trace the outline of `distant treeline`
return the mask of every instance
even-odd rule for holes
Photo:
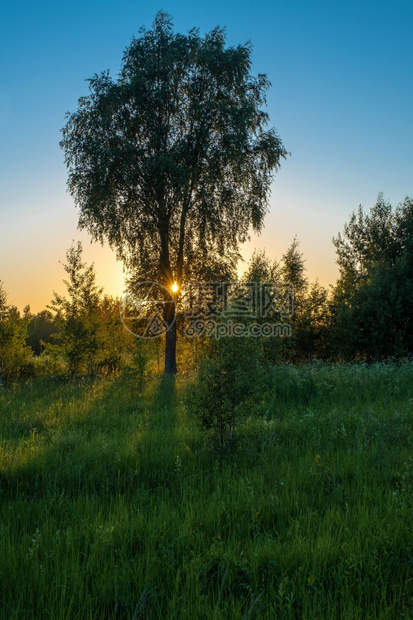
[[[408,358],[413,354],[413,202],[409,197],[395,208],[380,195],[370,212],[365,213],[362,207],[351,216],[342,233],[334,239],[340,273],[337,283],[328,290],[316,281],[310,283],[306,275],[305,259],[299,248],[298,239],[294,240],[279,262],[270,260],[264,251],[254,251],[242,282],[277,282],[292,284],[294,291],[294,312],[291,318],[291,337],[259,338],[264,357],[271,363],[301,363],[315,360],[334,361],[377,361]],[[55,294],[48,308],[36,314],[32,314],[28,305],[21,314],[8,300],[4,287],[0,281],[0,379],[5,382],[32,376],[65,376],[70,377],[93,376],[119,371],[125,364],[135,364],[142,374],[148,363],[155,360],[158,368],[163,345],[162,338],[155,342],[136,338],[124,328],[119,310],[120,300],[106,295],[97,284],[93,265],[87,266],[82,260],[82,247],[80,243],[67,250],[65,263],[67,297]],[[178,355],[181,370],[195,367],[203,348],[209,348],[205,338],[193,339],[181,337]],[[183,323],[178,307],[177,329],[185,335]]]

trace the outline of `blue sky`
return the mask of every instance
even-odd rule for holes
[[[373,205],[380,191],[394,205],[413,193],[413,132],[412,111],[413,91],[413,2],[405,0],[365,2],[308,1],[202,2],[105,1],[39,2],[2,3],[0,28],[0,276],[9,294],[9,300],[21,308],[30,302],[33,311],[41,310],[51,299],[53,290],[62,291],[63,270],[59,263],[74,238],[83,240],[87,262],[94,261],[99,280],[109,294],[121,294],[123,286],[122,269],[109,249],[89,244],[88,235],[77,230],[78,213],[66,189],[66,171],[59,142],[66,111],[75,111],[78,98],[87,93],[87,77],[109,68],[114,77],[119,70],[123,51],[142,25],[150,26],[158,9],[172,14],[176,31],[185,31],[196,25],[204,33],[218,25],[226,27],[229,45],[253,41],[253,73],[267,73],[272,85],[268,95],[268,113],[290,154],[275,178],[264,232],[245,245],[243,252],[248,259],[254,247],[265,247],[270,257],[279,258],[297,234],[311,281],[318,277],[323,285],[333,284],[337,275],[332,237],[341,231],[351,212],[361,204],[367,209]]]

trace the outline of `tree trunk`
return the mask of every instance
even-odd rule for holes
[[[177,374],[176,355],[176,344],[177,338],[176,321],[172,326],[166,334],[165,362],[165,367],[164,372],[170,374]]]
[[[173,294],[170,294],[173,301],[165,304],[165,313],[164,315],[165,321],[168,326],[168,330],[166,333],[165,363],[164,372],[170,374],[177,374],[176,355],[176,343],[177,339],[176,318],[176,313],[175,298]]]

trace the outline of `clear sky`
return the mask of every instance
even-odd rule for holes
[[[121,295],[123,288],[122,268],[109,248],[89,243],[88,235],[77,230],[78,213],[66,189],[66,170],[59,144],[66,111],[76,111],[78,98],[88,93],[86,79],[107,68],[116,77],[124,50],[141,25],[150,26],[159,9],[173,15],[175,30],[183,32],[197,25],[203,34],[218,25],[227,28],[229,45],[253,41],[253,73],[267,73],[272,85],[268,95],[268,113],[290,154],[275,178],[264,232],[243,247],[246,259],[255,247],[264,247],[271,258],[280,258],[296,234],[301,243],[310,279],[333,285],[337,275],[332,237],[341,231],[351,212],[361,204],[367,209],[373,205],[380,191],[394,205],[413,193],[413,0],[254,0],[199,1],[167,0],[161,4],[152,0],[74,0],[66,2],[38,0],[2,1],[0,28],[0,275],[11,301],[21,309],[28,303],[36,313],[49,304],[54,290],[62,292],[64,272],[60,264],[73,240],[83,240],[87,263],[94,262],[99,282],[108,294]]]

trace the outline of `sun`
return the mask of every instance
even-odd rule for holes
[[[171,288],[172,292],[175,293],[177,292],[179,288],[177,282],[174,282]]]

